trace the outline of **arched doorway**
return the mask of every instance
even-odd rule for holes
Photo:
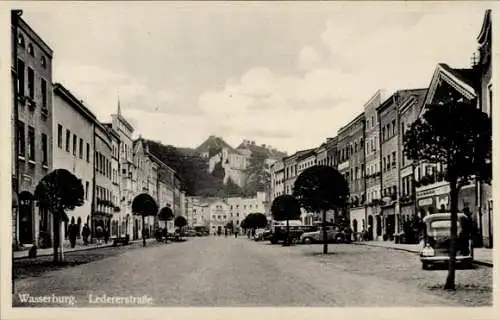
[[[33,244],[33,209],[34,197],[31,193],[27,191],[23,191],[18,195],[19,203],[19,242],[22,244]]]
[[[370,215],[368,217],[368,232],[369,240],[373,240],[373,217],[374,216]]]

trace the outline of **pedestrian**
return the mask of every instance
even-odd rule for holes
[[[105,226],[104,233],[104,241],[106,245],[108,243],[109,235],[109,229],[106,227]]]
[[[82,234],[84,245],[88,245],[88,238],[90,234],[90,230],[87,223],[86,222],[83,228],[82,233]]]
[[[69,238],[70,242],[71,248],[75,248],[76,244],[77,231],[77,227],[75,223],[74,222],[74,218],[73,216],[70,224],[68,227]]]
[[[228,230],[226,229],[225,228],[224,232],[226,239],[228,235]]]
[[[96,239],[97,245],[100,245],[102,242],[103,230],[102,226],[98,225],[100,226],[97,226],[96,231],[96,235],[97,241]]]
[[[235,238],[239,237],[238,236],[238,229],[235,229],[234,232]]]

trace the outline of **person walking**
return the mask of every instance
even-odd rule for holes
[[[238,236],[238,229],[235,229],[234,232],[235,238],[239,237]]]
[[[87,224],[85,222],[85,224],[82,230],[82,234],[84,245],[88,245],[88,238],[90,234],[90,230]]]
[[[106,226],[104,229],[104,243],[106,244],[108,243],[109,235],[109,230]]]
[[[99,225],[98,227],[97,225],[96,232],[97,243],[99,246],[102,242],[103,233],[103,229],[101,225]]]
[[[72,222],[71,223],[68,227],[69,238],[70,242],[71,248],[75,248],[76,244],[77,232],[77,227],[75,223],[74,222],[74,218],[72,218]]]

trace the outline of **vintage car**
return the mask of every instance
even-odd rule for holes
[[[424,236],[420,243],[421,247],[420,252],[420,259],[423,270],[428,270],[435,264],[448,262],[451,249],[450,245],[451,225],[451,213],[436,213],[425,217],[423,221],[425,225]],[[457,222],[457,245],[456,258],[457,264],[470,264],[473,260],[472,229],[472,223],[471,219],[462,213],[458,213]]]

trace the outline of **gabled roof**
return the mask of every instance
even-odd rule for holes
[[[445,82],[459,93],[469,100],[477,98],[478,94],[476,90],[478,88],[480,81],[480,73],[474,69],[458,69],[452,68],[446,64],[440,63],[436,66],[424,103],[424,107],[422,108],[419,116],[423,115],[427,109],[427,106],[432,103],[437,89],[440,83]]]
[[[210,148],[218,147],[221,148],[226,148],[232,151],[234,147],[232,147],[220,137],[214,136],[216,135],[211,135],[199,146],[195,150],[200,153],[207,152],[208,152]]]

